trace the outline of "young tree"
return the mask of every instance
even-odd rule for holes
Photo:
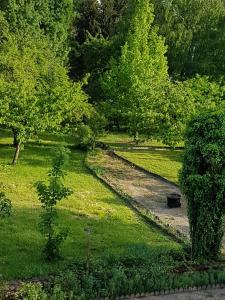
[[[7,217],[11,215],[12,207],[11,201],[7,198],[6,199],[5,193],[1,192],[0,193],[0,217],[5,218],[3,217]]]
[[[36,185],[38,196],[43,208],[43,212],[41,216],[40,229],[47,241],[43,251],[45,257],[48,261],[52,261],[57,260],[60,256],[60,246],[62,242],[66,239],[67,235],[67,229],[62,229],[57,231],[57,225],[56,221],[58,217],[56,208],[55,207],[58,202],[66,198],[72,194],[72,190],[65,187],[62,180],[66,174],[63,169],[65,165],[68,160],[68,151],[63,148],[58,149],[52,162],[52,168],[49,173],[49,184],[47,185],[43,182],[37,182]]]
[[[190,233],[192,245],[192,255],[194,259],[202,258],[205,259],[216,259],[219,253],[224,232],[223,227],[223,217],[225,210],[225,119],[225,111],[224,110],[209,110],[193,118],[189,123],[187,128],[185,150],[183,162],[183,167],[180,179],[182,189],[188,203],[188,214],[190,226]]]
[[[105,73],[100,81],[107,100],[120,117],[127,120],[127,125],[132,135],[138,140],[138,134],[142,132],[147,127],[149,132],[155,133],[155,112],[153,109],[155,103],[159,101],[163,95],[163,89],[168,80],[167,67],[167,62],[165,56],[166,48],[163,39],[158,35],[156,30],[152,25],[154,19],[153,10],[153,6],[146,0],[139,0],[137,1],[131,1],[131,20],[128,20],[129,27],[124,46],[122,47],[121,54],[118,60],[112,60],[110,70]]]

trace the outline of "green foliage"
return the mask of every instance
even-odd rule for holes
[[[33,136],[37,136],[42,132],[46,130],[59,129],[62,123],[66,124],[72,121],[80,121],[88,109],[86,94],[82,90],[83,83],[73,83],[68,79],[67,71],[61,64],[50,48],[48,41],[43,35],[35,34],[32,37],[29,33],[22,31],[18,31],[17,34],[12,34],[4,33],[4,39],[0,45],[0,93],[1,97],[0,120],[5,127],[13,130],[18,146],[15,153],[14,162],[16,162],[19,152],[20,145]]]
[[[23,296],[22,300],[71,300],[76,298],[73,298],[73,292],[65,292],[61,289],[60,285],[55,285],[52,289],[50,294],[44,291],[43,286],[39,283],[26,283],[28,284],[23,284],[19,291],[18,291],[16,296],[19,297],[16,299],[21,299]]]
[[[56,232],[57,211],[55,207],[58,202],[66,198],[72,194],[72,190],[68,188],[64,187],[62,179],[65,175],[63,168],[68,158],[67,152],[64,148],[60,148],[52,162],[52,168],[49,173],[49,185],[47,185],[43,182],[37,182],[36,184],[38,196],[41,203],[44,211],[41,216],[40,229],[41,232],[47,240],[47,242],[43,251],[45,258],[49,261],[53,261],[57,260],[60,256],[59,250],[60,246],[67,236],[67,229],[61,229],[60,231]]]
[[[96,111],[96,110],[92,109],[89,117],[87,120],[86,124],[80,124],[76,129],[75,135],[75,139],[77,143],[80,147],[84,149],[95,148],[96,143],[101,133],[102,134],[103,133],[106,122],[105,117]]]
[[[196,111],[208,109],[218,107],[224,104],[225,102],[225,87],[222,80],[219,82],[213,81],[207,76],[201,76],[197,75],[196,77],[190,79],[183,82],[182,85],[186,95],[186,98],[192,99],[192,101],[194,104]]]
[[[86,272],[85,265],[81,263],[75,263],[70,266],[69,270],[62,272],[53,279],[52,288],[48,294],[50,300],[55,299],[65,299],[63,298],[52,298],[55,290],[59,289],[61,293],[61,297],[65,295],[66,299],[82,300],[95,299],[117,299],[121,297],[132,295],[138,295],[148,293],[157,293],[167,291],[173,291],[176,289],[185,289],[191,287],[210,287],[217,283],[222,284],[225,282],[225,271],[222,269],[199,272],[188,271],[180,274],[176,274],[164,267],[163,263],[170,264],[174,263],[173,255],[176,253],[168,253],[165,257],[160,253],[151,253],[148,248],[140,245],[128,248],[128,251],[118,258],[112,256],[107,258],[103,261],[92,261],[89,272]],[[162,267],[156,266],[156,259],[160,262]]]
[[[171,76],[181,78],[191,77],[196,74],[211,75],[219,77],[224,75],[224,40],[224,32],[225,6],[223,0],[217,0],[213,1],[209,0],[184,0],[162,1],[154,0],[156,18],[155,22],[159,28],[160,33],[165,37],[168,48],[168,61]]]
[[[12,207],[11,201],[10,200],[6,198],[5,193],[1,192],[0,193],[0,217],[6,217],[11,215]]]
[[[10,25],[10,30],[15,33],[19,31],[28,31],[31,35],[40,32],[47,37],[51,45],[51,49],[63,62],[67,61],[69,49],[68,45],[70,32],[69,32],[72,22],[74,18],[73,5],[73,0],[60,1],[54,0],[25,1],[25,0],[5,0],[6,4],[2,7],[0,7],[5,13],[6,18]]]
[[[159,37],[156,30],[152,25],[154,17],[153,12],[153,7],[147,0],[139,0],[132,6],[133,10],[131,16],[131,22],[129,19],[129,27],[127,35],[125,38],[125,43],[122,48],[121,55],[118,60],[112,60],[110,70],[105,73],[101,81],[103,90],[107,100],[110,103],[111,109],[115,110],[118,117],[127,120],[127,125],[132,135],[138,139],[137,135],[145,128],[150,134],[154,134],[155,129],[155,115],[154,106],[163,96],[162,90],[168,79],[167,72],[167,64],[165,56],[166,48],[163,39]]]
[[[188,213],[190,225],[190,232],[192,243],[192,254],[194,258],[216,259],[219,253],[223,234],[222,222],[224,213],[225,185],[225,115],[224,110],[218,111],[212,110],[203,113],[191,120],[188,126],[186,134],[186,144],[183,163],[183,167],[181,175],[181,185],[188,202]]]

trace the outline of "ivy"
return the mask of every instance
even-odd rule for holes
[[[193,258],[213,259],[217,258],[220,250],[223,233],[222,223],[225,205],[225,112],[221,110],[209,110],[191,119],[186,132],[186,144],[182,171],[180,179],[182,190],[186,197],[188,204],[188,213],[190,225],[190,232],[192,243],[192,252]]]

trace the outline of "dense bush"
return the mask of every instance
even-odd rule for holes
[[[182,171],[181,176],[181,183],[182,189],[187,199],[188,205],[188,213],[190,225],[190,232],[192,243],[192,252],[193,258],[216,259],[219,253],[223,234],[222,221],[225,208],[225,111],[210,110],[199,115],[192,119],[189,123],[186,134],[186,144]]]
[[[134,247],[128,247],[127,251],[120,257],[116,257],[112,256],[100,261],[92,261],[87,271],[85,262],[78,262],[70,265],[67,271],[60,273],[57,277],[53,277],[45,288],[38,284],[32,285],[29,284],[22,287],[20,295],[27,297],[21,299],[33,300],[32,296],[37,294],[37,299],[43,300],[47,299],[52,300],[60,300],[69,299],[73,300],[108,299],[117,299],[121,296],[128,295],[162,292],[166,290],[183,289],[190,287],[196,287],[211,286],[218,283],[224,284],[225,280],[225,272],[223,269],[198,272],[190,270],[179,274],[175,271],[175,266],[180,263],[174,260],[173,256],[181,255],[181,253],[176,251],[166,253],[157,249],[153,251],[142,245]]]

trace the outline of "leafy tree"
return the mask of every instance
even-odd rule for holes
[[[225,44],[224,33],[225,6],[223,0],[217,0],[213,1],[209,0],[180,0],[160,1],[154,0],[156,18],[155,22],[159,27],[160,33],[165,37],[168,48],[168,58],[170,74],[174,77],[190,77],[198,73],[205,75],[213,75],[218,77],[224,74],[224,42]]]
[[[78,141],[78,145],[84,149],[91,148],[91,149],[95,148],[97,140],[101,134],[103,134],[106,125],[106,121],[105,117],[93,108],[90,113],[89,117],[86,120],[85,124],[83,123],[79,125],[76,129],[75,135],[76,137],[76,141]]]
[[[67,74],[67,70],[63,67],[49,47],[48,42],[43,36],[38,34],[32,37],[27,33],[22,31],[17,34],[11,34],[6,36],[4,41],[0,45],[0,86],[1,104],[0,114],[1,124],[12,130],[15,138],[16,148],[13,163],[16,163],[20,151],[21,145],[31,137],[39,134],[47,129],[58,129],[62,122],[69,118],[80,121],[88,108],[86,101],[86,96],[82,89],[82,83],[75,84],[70,81]]]
[[[187,128],[185,150],[183,162],[183,167],[180,179],[182,189],[188,203],[188,214],[190,226],[190,233],[192,244],[192,258],[216,259],[219,253],[223,234],[223,218],[225,203],[225,114],[224,110],[209,110],[193,118],[189,123]]]
[[[153,10],[153,6],[146,0],[140,0],[132,3],[133,13],[129,21],[129,28],[125,43],[121,51],[121,55],[118,60],[112,60],[110,70],[106,72],[102,78],[101,82],[103,90],[106,96],[107,101],[110,102],[112,109],[117,112],[117,115],[124,119],[127,119],[127,125],[132,135],[138,140],[138,135],[143,129],[147,127],[149,131],[153,134],[156,129],[154,120],[155,118],[155,113],[153,109],[155,102],[159,101],[162,96],[163,87],[168,80],[167,69],[167,64],[165,56],[166,48],[163,39],[158,35],[156,30],[152,25],[154,19]]]
[[[40,0],[36,1],[14,0],[5,0],[5,4],[0,7],[5,13],[6,18],[10,25],[10,30],[15,33],[19,30],[28,30],[31,34],[41,30],[44,35],[48,37],[52,46],[52,49],[62,61],[66,61],[68,55],[69,49],[68,45],[70,33],[70,31],[74,17],[73,4],[73,0],[57,1],[59,0]]]
[[[52,162],[52,168],[49,173],[49,184],[47,185],[43,182],[37,182],[36,186],[39,199],[42,205],[43,211],[44,211],[41,216],[40,229],[47,241],[43,251],[45,257],[48,261],[52,261],[57,260],[60,256],[60,246],[67,236],[67,229],[62,229],[57,231],[56,225],[56,221],[58,217],[56,208],[55,207],[58,202],[66,198],[72,194],[72,190],[65,187],[62,180],[66,174],[63,169],[68,159],[68,151],[63,148],[58,149]]]
[[[186,93],[186,97],[190,99],[192,98],[192,100],[195,104],[196,109],[197,111],[205,109],[214,108],[221,105],[225,100],[225,87],[222,80],[219,82],[213,81],[207,76],[200,76],[198,75],[195,77],[187,80],[182,83],[183,89],[184,89]]]

